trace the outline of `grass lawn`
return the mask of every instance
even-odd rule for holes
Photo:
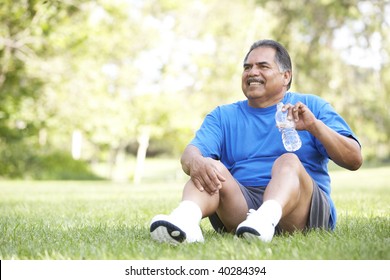
[[[199,259],[228,260],[232,259],[307,260],[325,259],[340,260],[390,260],[390,199],[389,182],[390,166],[372,169],[364,169],[354,172],[336,170],[332,171],[333,187],[333,196],[338,212],[338,225],[334,233],[314,231],[305,234],[299,233],[289,236],[276,236],[271,243],[265,244],[259,242],[251,243],[236,238],[232,235],[219,235],[214,232],[206,219],[201,222],[206,242],[202,244],[187,244],[176,247],[153,242],[149,236],[149,221],[156,214],[169,212],[180,201],[183,178],[173,178],[154,181],[149,179],[137,187],[131,184],[106,182],[81,182],[63,181],[59,182],[35,181],[0,181],[0,259],[25,259],[116,260]]]

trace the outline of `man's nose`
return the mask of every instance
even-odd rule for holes
[[[248,76],[258,76],[260,75],[260,71],[259,67],[255,66],[253,66],[248,73]]]

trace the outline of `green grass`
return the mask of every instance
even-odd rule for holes
[[[390,171],[389,167],[370,169],[363,169],[356,172],[332,170],[333,186],[333,195],[338,211],[338,224],[335,232],[312,231],[306,234],[298,233],[288,236],[276,236],[271,243],[248,243],[229,234],[219,235],[214,232],[206,219],[201,222],[205,237],[205,244],[187,244],[176,247],[153,242],[149,236],[148,228],[150,219],[156,214],[169,212],[180,201],[182,184],[172,179],[146,183],[137,186],[107,182],[76,182],[0,181],[0,259],[90,259],[94,260],[107,259],[170,259],[212,259],[216,260],[225,259],[301,259],[340,259],[365,260],[390,259],[390,195],[388,181]]]

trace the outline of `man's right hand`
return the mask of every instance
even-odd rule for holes
[[[190,176],[196,187],[201,191],[205,191],[212,195],[218,193],[222,187],[222,183],[226,180],[217,168],[216,164],[214,159],[210,158],[205,158],[201,156],[192,159],[190,166]]]
[[[195,185],[199,191],[205,191],[211,195],[217,193],[222,187],[222,183],[226,181],[224,177],[217,167],[216,160],[211,158],[207,158],[203,157],[201,153],[197,147],[190,145],[186,147],[186,148],[181,158],[182,167],[185,173],[190,176]]]

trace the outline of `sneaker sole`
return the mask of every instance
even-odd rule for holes
[[[238,237],[242,237],[248,240],[260,239],[260,234],[254,229],[250,227],[245,227],[245,226],[243,227],[239,227],[241,228],[237,229],[236,234]]]
[[[161,243],[168,243],[174,245],[176,245],[182,243],[186,240],[186,233],[176,226],[169,222],[165,221],[156,221],[151,224],[150,229],[151,235],[153,239]]]

